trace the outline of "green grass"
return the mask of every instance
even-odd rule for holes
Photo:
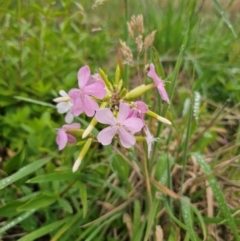
[[[239,122],[240,114],[239,110],[240,72],[239,15],[229,5],[226,9],[221,1],[213,1],[211,6],[193,1],[140,1],[107,1],[93,10],[91,1],[78,2],[73,0],[53,1],[23,1],[1,0],[0,5],[0,70],[0,235],[3,240],[80,240],[108,241],[121,240],[144,241],[175,240],[239,240],[239,168],[239,141],[240,133]],[[65,122],[63,116],[57,113],[52,100],[62,88],[66,90],[77,86],[77,72],[80,67],[87,64],[94,73],[100,67],[107,73],[110,80],[114,78],[116,65],[122,63],[118,53],[120,38],[126,41],[133,51],[135,58],[137,53],[134,42],[127,35],[126,22],[134,14],[144,14],[145,36],[156,28],[157,32],[153,44],[156,51],[150,48],[145,55],[140,56],[139,67],[144,80],[148,81],[144,74],[144,64],[154,62],[162,76],[166,76],[166,87],[172,101],[170,107],[162,103],[156,96],[156,92],[145,95],[144,99],[153,111],[164,116],[172,121],[172,127],[158,124],[153,120],[149,120],[152,133],[160,139],[155,144],[151,159],[146,158],[146,144],[139,142],[135,148],[128,150],[114,146],[102,147],[97,143],[93,143],[76,174],[71,171],[73,162],[83,147],[68,145],[62,152],[58,152],[55,141],[57,128]],[[123,73],[125,85],[134,86],[137,74],[136,68],[128,66]],[[81,116],[78,120],[85,129],[88,125],[89,119]]]

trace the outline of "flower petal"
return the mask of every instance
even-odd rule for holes
[[[137,108],[140,112],[141,114],[145,114],[148,110],[148,106],[142,101],[136,101],[135,103],[137,107]]]
[[[168,103],[170,103],[168,96],[168,95],[165,89],[164,84],[160,77],[156,74],[154,65],[152,64],[150,64],[150,69],[147,75],[148,77],[152,78],[157,86],[157,88],[162,99],[163,100],[167,102]]]
[[[106,128],[105,128],[98,134],[97,138],[99,142],[103,145],[109,145],[112,141],[113,138],[116,133],[117,129],[118,128],[110,126]]]
[[[155,71],[155,68],[153,64],[151,62],[150,67],[150,69],[147,75],[148,77],[152,78],[155,84],[157,85],[161,82],[159,81],[162,81],[158,76]]]
[[[74,115],[70,112],[72,111],[68,111],[68,112],[65,117],[65,122],[69,124],[73,121],[74,117]]]
[[[68,142],[75,143],[76,142],[76,138],[72,135],[68,133],[67,132],[67,136]]]
[[[163,100],[167,102],[169,105],[170,101],[169,98],[164,86],[164,83],[161,81],[157,87],[157,88],[162,99]]]
[[[85,86],[84,89],[84,93],[89,94],[87,95],[91,95],[99,99],[103,99],[104,98],[106,94],[105,85],[103,81],[96,81],[90,85]]]
[[[64,129],[59,129],[58,132],[56,139],[56,142],[58,145],[59,150],[65,149],[63,148],[66,146],[68,138],[67,139],[67,134],[66,134]]]
[[[67,102],[61,102],[56,105],[58,113],[59,112],[60,113],[64,113],[68,112],[71,108],[71,105]]]
[[[122,121],[122,126],[129,131],[133,133],[139,132],[143,128],[144,124],[142,119],[134,117],[133,117],[126,119],[123,123]]]
[[[87,66],[83,66],[85,67],[80,68],[78,72],[78,84],[81,89],[83,89],[86,85],[89,79],[90,75],[90,68]]]
[[[96,111],[96,113],[95,117],[97,120],[99,122],[103,124],[107,124],[112,126],[116,125],[116,119],[113,114],[111,110],[107,108],[102,108],[104,109],[100,109]]]
[[[68,95],[71,99],[73,103],[78,97],[79,99],[80,91],[81,90],[75,88],[71,89],[68,93]]]
[[[99,109],[99,104],[98,106],[97,102],[87,95],[84,95],[83,100],[83,107],[84,111],[88,117],[90,117],[94,116],[95,112],[95,110]]]
[[[136,140],[133,134],[127,131],[122,127],[121,126],[118,130],[120,141],[123,147],[124,146],[125,148],[129,148],[135,144]]]
[[[68,97],[68,95],[64,90],[60,90],[59,93],[62,97]]]
[[[73,105],[71,109],[71,113],[75,116],[79,116],[80,114],[84,112],[83,101],[84,97],[82,95],[78,95],[78,97],[73,100]]]
[[[117,121],[120,123],[124,121],[128,116],[130,111],[130,107],[125,103],[121,101],[120,103],[118,117],[117,116]]]

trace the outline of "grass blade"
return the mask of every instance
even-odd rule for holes
[[[35,212],[37,210],[32,209],[34,210],[31,210],[22,214],[6,223],[3,227],[0,228],[0,235],[4,233],[9,229],[13,227],[27,218]]]
[[[70,216],[58,221],[57,221],[53,223],[47,225],[43,227],[38,229],[38,230],[32,232],[19,239],[18,241],[31,241],[36,240],[36,239],[45,235],[51,232],[55,229],[56,229],[65,223],[71,220],[72,218],[72,216]]]
[[[212,0],[216,8],[219,12],[227,25],[232,32],[235,38],[237,38],[237,35],[231,23],[227,17],[221,6],[217,0]]]
[[[182,200],[181,205],[183,219],[185,223],[188,228],[188,230],[189,236],[192,241],[197,241],[196,235],[194,231],[193,219],[192,216],[191,209],[191,205],[187,199],[186,197]]]
[[[49,157],[47,158],[41,159],[30,164],[25,167],[22,168],[18,170],[19,171],[10,176],[5,178],[4,179],[0,181],[0,189],[2,189],[13,183],[18,180],[22,178],[35,171],[44,165],[52,159]]]
[[[29,98],[20,96],[16,96],[13,98],[20,100],[28,102],[35,104],[36,104],[49,107],[56,108],[55,105],[53,105],[49,103],[41,101],[36,100]]]
[[[204,159],[199,153],[193,153],[193,157],[194,156],[204,172],[208,177],[208,180],[211,187],[213,191],[215,197],[218,203],[223,215],[224,215],[237,241],[240,241],[240,237],[235,223],[231,215],[231,213],[227,205],[220,187],[216,179],[212,174],[212,172],[209,166]]]

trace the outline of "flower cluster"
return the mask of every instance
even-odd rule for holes
[[[100,69],[99,73],[91,75],[90,68],[87,66],[82,67],[78,72],[78,88],[73,88],[67,93],[63,90],[59,90],[60,97],[54,99],[57,104],[57,109],[59,113],[66,113],[65,120],[67,124],[63,125],[58,131],[56,141],[60,150],[64,149],[68,141],[76,144],[76,137],[86,141],[78,158],[73,167],[73,171],[77,170],[83,158],[94,140],[104,145],[108,145],[112,143],[113,139],[119,140],[121,145],[126,148],[134,146],[136,142],[136,138],[135,134],[139,133],[146,142],[148,147],[148,157],[150,157],[153,143],[158,139],[153,137],[144,119],[146,114],[166,124],[171,125],[171,122],[164,118],[149,110],[148,106],[142,101],[135,101],[135,99],[156,87],[163,101],[170,103],[169,98],[164,87],[164,83],[155,71],[154,65],[150,64],[147,76],[151,78],[154,83],[146,85],[141,85],[128,92],[123,86],[123,82],[120,78],[120,68],[117,67],[114,85],[109,81],[106,74]],[[89,117],[93,117],[89,125],[85,130],[81,129],[80,123],[72,123],[75,117],[77,117],[83,113]],[[106,125],[106,127],[100,131],[96,138],[90,133],[98,122]]]

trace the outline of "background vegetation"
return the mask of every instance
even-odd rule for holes
[[[240,80],[240,65],[239,18],[240,5],[238,1],[153,1],[106,1],[102,4],[86,1],[63,0],[59,1],[0,0],[0,70],[0,230],[1,240],[110,240],[240,240],[238,234],[240,225],[239,210],[240,205],[239,156],[240,133],[239,122]],[[126,23],[133,14],[143,14],[146,33],[157,30],[154,43],[168,81],[166,85],[169,93],[173,93],[172,102],[169,108],[159,102],[155,95],[147,96],[145,101],[151,106],[155,106],[155,111],[166,116],[173,122],[173,128],[158,125],[151,121],[152,132],[161,138],[155,146],[152,158],[147,161],[141,143],[128,152],[115,146],[104,147],[96,145],[89,151],[79,171],[73,174],[70,169],[81,148],[69,145],[64,151],[58,153],[55,141],[56,129],[64,123],[64,117],[57,113],[52,100],[57,96],[60,89],[68,90],[77,84],[76,73],[81,66],[87,64],[94,72],[100,67],[107,71],[110,77],[114,76],[114,70],[119,61],[119,38],[123,39],[133,48],[127,33]],[[134,84],[136,77],[135,69],[128,67],[123,74],[125,83]],[[84,128],[88,123],[88,118],[78,118]],[[149,60],[153,61],[153,51],[148,51]],[[176,82],[175,90],[170,84]]]

